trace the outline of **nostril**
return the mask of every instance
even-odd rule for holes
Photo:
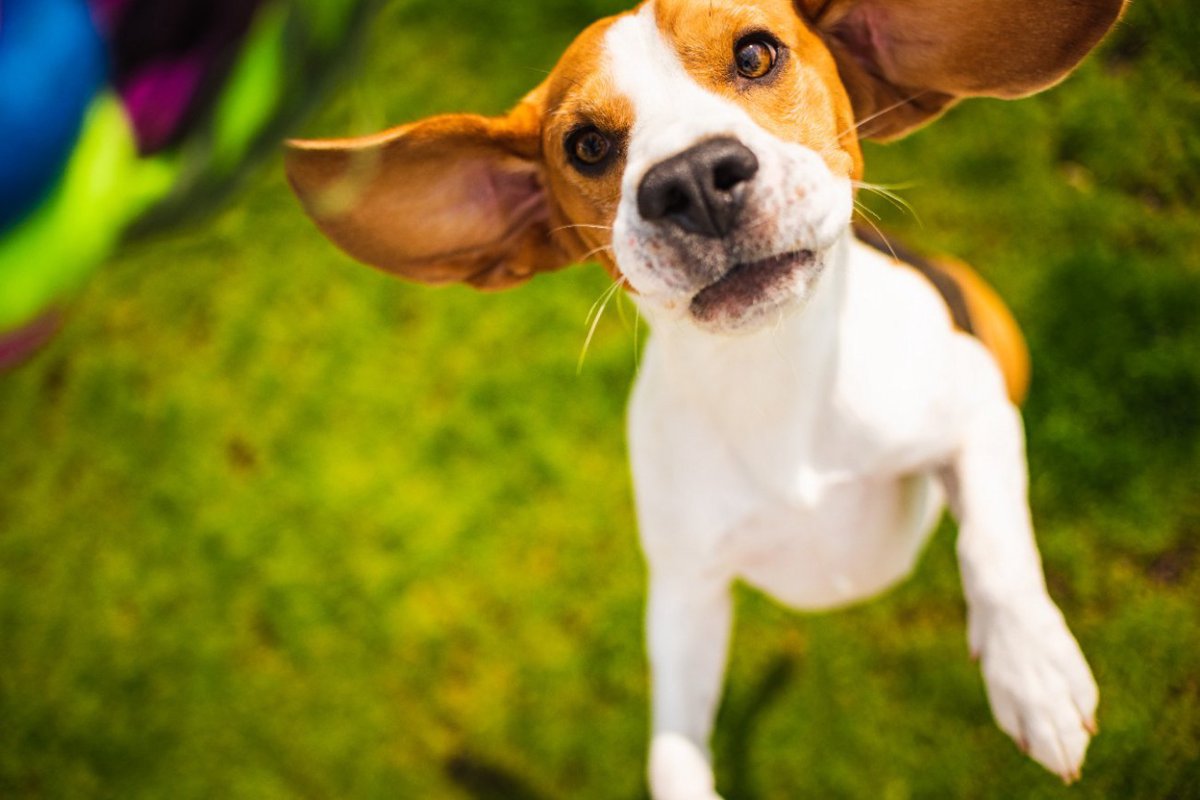
[[[686,194],[678,186],[673,186],[668,188],[663,199],[662,208],[662,215],[667,216],[675,214],[680,214],[686,211],[690,203]]]
[[[740,173],[735,166],[727,165],[718,165],[714,172],[714,184],[715,188],[721,191],[727,191],[746,180]]]
[[[719,191],[728,192],[738,185],[747,181],[754,177],[758,170],[758,162],[752,151],[740,145],[737,150],[726,154],[713,165],[713,186]]]
[[[691,207],[692,203],[682,182],[670,175],[662,172],[652,172],[639,188],[637,200],[640,214],[647,220],[656,220],[685,213]]]

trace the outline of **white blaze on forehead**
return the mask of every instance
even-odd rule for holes
[[[619,19],[605,34],[605,53],[615,89],[628,98],[634,107],[635,121],[630,136],[630,169],[636,173],[638,165],[652,162],[677,153],[703,138],[723,134],[735,134],[756,126],[739,106],[701,87],[684,68],[675,49],[664,36],[657,23],[654,2],[648,2],[635,13]]]
[[[699,88],[686,72],[675,51],[665,39],[657,24],[653,3],[647,3],[635,13],[621,18],[612,25],[605,36],[605,48],[617,88],[628,96],[639,110],[652,114],[674,98],[680,89]]]

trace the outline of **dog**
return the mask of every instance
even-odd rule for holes
[[[1068,782],[1078,778],[1095,725],[1098,691],[1087,662],[1046,588],[1030,518],[1020,401],[1029,377],[1023,339],[1007,309],[977,275],[956,262],[906,264],[852,232],[853,201],[864,171],[859,139],[893,139],[925,124],[964,96],[1025,96],[1061,81],[1098,42],[1123,11],[1123,0],[702,0],[645,0],[635,10],[595,23],[573,42],[548,77],[504,116],[442,115],[361,138],[289,142],[285,170],[304,208],[332,241],[361,262],[427,285],[460,281],[485,290],[506,289],[537,274],[596,257],[633,299],[651,328],[629,407],[628,436],[641,539],[649,567],[647,631],[653,703],[647,780],[657,800],[717,798],[708,745],[721,688],[732,621],[730,585],[739,579],[800,610],[831,609],[866,600],[907,577],[946,505],[958,521],[957,551],[968,610],[968,634],[997,724],[1033,758]]]

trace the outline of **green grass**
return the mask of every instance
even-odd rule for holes
[[[573,268],[499,297],[405,285],[348,262],[319,237],[286,191],[276,156],[234,205],[206,224],[129,246],[90,283],[58,340],[34,362],[0,379],[0,797],[27,798],[641,798],[648,696],[641,642],[643,583],[623,447],[623,409],[637,354],[630,322],[608,313],[580,375],[575,370],[590,305],[608,283],[597,267]],[[838,615],[797,616],[750,592],[740,592],[737,636],[715,749],[721,785],[729,798],[1200,798],[1200,130],[1200,18],[1184,0],[1140,0],[1098,57],[1051,94],[1017,103],[973,101],[904,143],[868,149],[869,179],[901,184],[920,221],[873,200],[891,229],[974,262],[1009,300],[1029,335],[1036,371],[1027,413],[1033,505],[1050,586],[1089,655],[1102,690],[1101,725],[1081,784],[1068,790],[1022,755],[991,721],[978,671],[968,659],[951,527],[944,526],[911,581],[882,600]],[[531,87],[578,29],[620,3],[579,0],[413,2],[391,4],[377,21],[358,70],[305,134],[356,133],[443,110],[500,111]]]

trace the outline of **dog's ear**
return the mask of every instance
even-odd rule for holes
[[[396,275],[429,284],[464,282],[484,290],[502,289],[523,281],[538,272],[557,269],[571,260],[550,238],[548,203],[540,156],[540,112],[527,100],[506,116],[492,118],[470,115],[444,115],[363,138],[289,142],[285,160],[288,179],[309,215],[334,243],[358,260]]]
[[[889,139],[903,135],[937,116],[955,102],[966,96],[1021,97],[1049,87],[1066,76],[1091,50],[1119,16],[1127,0],[795,0],[801,12],[824,38],[838,62],[839,71],[851,97],[862,138]]]

